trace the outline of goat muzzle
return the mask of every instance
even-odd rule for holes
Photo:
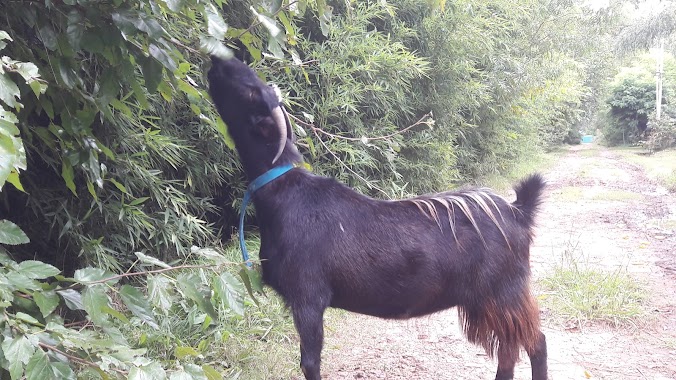
[[[272,116],[278,129],[280,134],[279,147],[277,152],[272,162],[273,165],[278,160],[282,153],[285,147],[287,138],[287,130],[286,126],[285,117],[280,104],[280,106],[275,107],[272,111]]]

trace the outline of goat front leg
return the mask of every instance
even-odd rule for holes
[[[300,338],[301,362],[301,368],[304,375],[307,380],[321,380],[320,369],[321,353],[323,342],[323,315],[326,307],[318,305],[298,305],[292,306],[292,310],[295,326]]]

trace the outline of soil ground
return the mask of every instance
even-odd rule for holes
[[[543,330],[548,338],[550,379],[676,379],[676,196],[646,176],[642,168],[628,162],[611,150],[591,145],[573,147],[562,155],[556,165],[545,174],[548,184],[546,200],[540,213],[535,242],[531,252],[533,276],[537,291],[538,280],[550,273],[566,252],[573,252],[587,264],[603,270],[625,270],[643,284],[648,294],[644,315],[632,325],[617,328],[601,322],[581,324],[562,323],[553,310],[542,309]],[[460,333],[455,309],[425,317],[406,321],[390,321],[337,311],[329,311],[326,317],[326,337],[323,355],[323,377],[327,379],[492,379],[497,365],[478,348],[466,342]],[[517,367],[515,379],[530,379],[530,366],[527,359],[522,359]],[[547,297],[540,291],[539,298]]]

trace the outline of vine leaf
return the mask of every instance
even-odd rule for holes
[[[23,231],[15,224],[7,220],[0,220],[0,244],[16,245],[29,243],[29,239]]]
[[[151,307],[148,301],[139,290],[129,285],[123,285],[120,291],[120,296],[125,304],[133,314],[155,329],[160,329],[153,315]]]

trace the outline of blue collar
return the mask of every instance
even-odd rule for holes
[[[258,177],[250,183],[245,193],[240,211],[239,232],[239,241],[243,259],[247,266],[247,267],[251,267],[251,263],[249,260],[248,252],[245,245],[244,236],[244,221],[246,208],[250,201],[253,194],[262,187],[286,173],[296,166],[290,164],[285,166],[274,167]]]

